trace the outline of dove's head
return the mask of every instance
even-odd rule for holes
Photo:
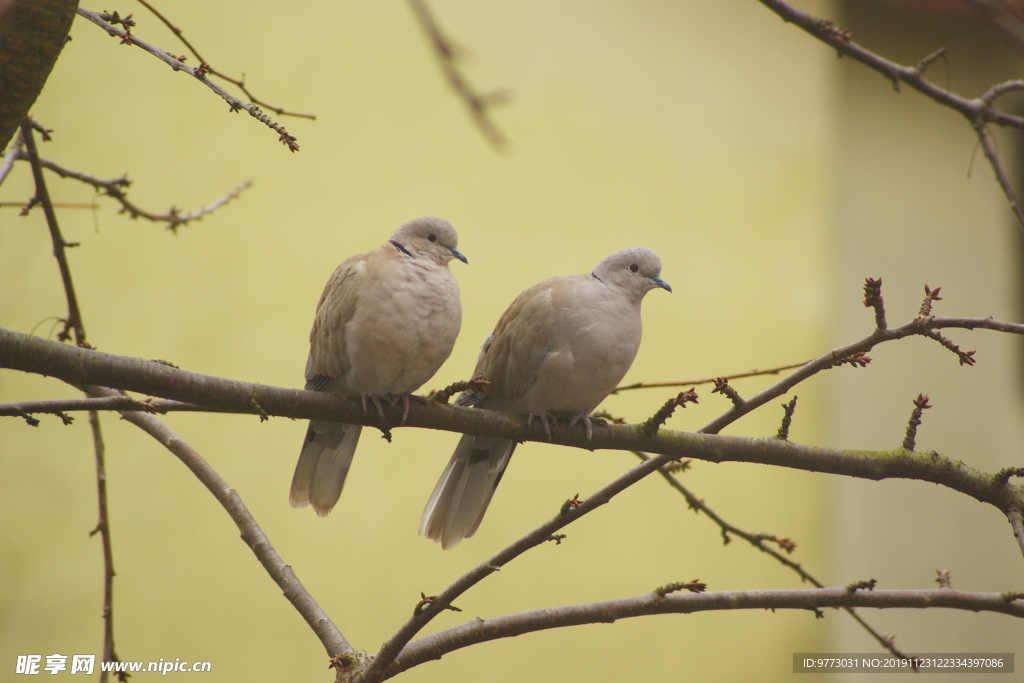
[[[620,290],[638,301],[649,291],[654,288],[661,288],[671,292],[671,287],[660,277],[661,265],[659,257],[651,250],[641,247],[635,247],[616,252],[603,259],[592,271],[594,276],[610,287]]]
[[[468,264],[467,258],[457,248],[458,236],[453,226],[445,219],[434,217],[422,217],[411,220],[400,227],[394,233],[389,241],[402,251],[413,258],[430,260],[442,265],[446,264],[454,258]]]

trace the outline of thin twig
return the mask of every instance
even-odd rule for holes
[[[96,209],[100,207],[94,203],[68,202],[52,202],[52,206],[56,209],[64,208],[75,209]],[[25,202],[16,202],[0,201],[0,208],[5,208],[24,207]]]
[[[61,233],[45,182],[34,138],[35,122],[26,117],[21,126],[21,137],[31,168],[35,184],[35,197],[42,205],[51,237],[54,255],[58,263],[66,296],[69,313],[58,339],[67,340],[73,333],[77,347],[90,348],[86,340],[86,332],[75,292],[65,251],[68,244]],[[104,598],[103,609],[104,627],[103,662],[119,662],[114,645],[113,622],[113,587],[114,571],[107,505],[105,463],[105,451],[98,414],[90,410],[89,420],[93,437],[96,468],[98,505],[98,523],[93,533],[100,532],[104,562]],[[106,683],[109,672],[101,670],[100,683]],[[127,679],[126,675],[119,674],[119,679],[124,683]]]
[[[64,178],[70,178],[91,186],[104,195],[115,199],[122,207],[120,213],[126,213],[133,219],[141,218],[158,223],[166,223],[166,227],[176,233],[178,227],[187,225],[190,221],[197,221],[233,200],[252,185],[252,181],[246,181],[222,197],[207,205],[186,214],[173,205],[164,215],[148,211],[134,204],[128,199],[127,190],[132,182],[124,175],[118,178],[104,179],[82,172],[67,168],[47,159],[40,159],[41,166]],[[28,159],[24,153],[18,159]]]
[[[1024,232],[1024,213],[1008,178],[998,159],[989,133],[987,129],[987,124],[984,119],[980,119],[973,123],[985,156],[988,159],[1011,210],[1017,218],[1018,224]]]
[[[777,433],[776,438],[783,440],[788,440],[789,432],[798,397],[795,394],[792,399],[784,405],[784,415],[781,422],[780,427]]]
[[[911,451],[915,450],[917,430],[922,421],[923,410],[933,407],[928,403],[929,397],[919,393],[918,397],[914,401],[914,408],[910,417],[902,447],[906,450]]]
[[[1024,335],[1024,324],[999,322],[990,318],[974,319],[938,317],[917,318],[897,328],[883,328],[877,326],[880,307],[875,307],[876,317],[876,328],[873,333],[857,342],[834,350],[804,365],[798,370],[756,395],[738,404],[703,427],[700,432],[714,434],[749,412],[769,401],[787,393],[796,385],[823,370],[835,367],[848,359],[864,353],[881,343],[911,336],[922,336],[936,338],[931,333],[938,329],[957,327],[967,329],[984,328]],[[973,364],[973,352],[962,352],[957,348],[951,350],[959,356],[961,364]],[[885,324],[883,312],[881,323]]]
[[[207,77],[208,65],[201,65],[196,68],[191,67],[160,49],[155,47],[109,22],[101,14],[78,7],[77,13],[103,29],[111,36],[120,38],[122,43],[137,46],[159,59],[176,71],[183,71],[197,79],[229,103],[230,111],[235,112],[242,110],[279,134],[279,140],[293,152],[298,151],[299,146],[295,137],[288,133],[286,129],[268,116],[255,104],[241,100],[228,92]]]
[[[424,0],[408,0],[421,26],[431,43],[449,83],[468,108],[477,126],[495,149],[500,150],[507,144],[505,137],[490,119],[489,114],[492,107],[506,103],[511,95],[506,89],[486,94],[479,94],[468,84],[455,64],[457,51],[453,45],[442,33]]]
[[[351,655],[355,651],[334,624],[305,589],[292,570],[280,557],[239,496],[191,446],[154,416],[138,411],[122,411],[122,417],[149,434],[181,460],[226,510],[240,531],[243,541],[247,544],[271,577],[321,641],[329,656]],[[93,397],[117,398],[117,391],[99,387],[88,387],[88,394]]]
[[[1004,594],[964,592],[950,589],[849,591],[846,587],[791,590],[720,591],[673,594],[662,597],[649,593],[630,598],[542,609],[487,619],[477,619],[412,642],[386,672],[385,678],[389,678],[420,664],[439,659],[449,652],[483,642],[555,628],[598,623],[612,623],[620,619],[657,614],[687,614],[704,611],[789,609],[815,611],[828,607],[852,607],[886,609],[901,608],[944,608],[980,612],[996,612],[1024,619],[1024,604],[1018,600],[1007,601]]]
[[[97,411],[89,411],[89,421],[93,436],[95,457],[98,507],[98,520],[97,525],[90,535],[100,533],[104,560],[104,596],[103,609],[104,627],[103,662],[115,662],[120,661],[115,651],[113,625],[113,581],[115,574],[113,565],[112,546],[107,502],[105,460],[105,449]],[[108,678],[108,671],[101,667],[100,682],[105,683]],[[119,675],[120,680],[125,681],[126,677]]]
[[[727,522],[710,509],[705,502],[694,494],[669,472],[662,468],[659,473],[667,483],[684,496],[689,507],[697,512],[702,512],[720,528],[725,543],[730,542],[729,533],[740,537],[759,550],[769,555],[798,574],[802,581],[809,582],[819,588],[825,588],[823,584],[798,563],[764,542],[771,541],[790,554],[796,545],[788,538],[780,539],[772,534],[751,534]],[[845,611],[883,647],[897,656],[907,656],[896,648],[892,639],[878,632],[850,607],[844,607]],[[638,451],[632,451],[641,461],[649,459],[648,456]]]
[[[178,401],[152,400],[140,401],[126,395],[120,394],[118,396],[107,398],[86,398],[31,401],[0,404],[0,416],[43,414],[59,415],[66,412],[89,411],[137,411],[162,414],[170,412],[222,412],[215,409]]]
[[[482,580],[525,552],[550,540],[555,532],[610,501],[613,497],[669,461],[664,455],[643,462],[587,498],[574,501],[575,505],[563,506],[553,518],[511,544],[459,578],[436,596],[434,600],[413,615],[381,648],[363,673],[360,683],[375,683],[384,679],[389,668],[413,637],[436,616],[448,607],[457,598]]]
[[[695,386],[714,383],[718,379],[730,380],[734,379],[765,375],[776,375],[783,371],[800,367],[810,361],[804,361],[765,369],[757,369],[726,375],[716,375],[711,377],[689,380],[666,382],[641,382],[620,386],[611,392],[612,395],[629,390],[652,388],[663,388],[685,386]]]
[[[781,0],[757,0],[785,21],[794,24],[821,41],[836,49],[840,55],[849,57],[869,67],[889,79],[898,92],[900,82],[905,83],[941,105],[951,108],[963,115],[974,129],[1018,223],[1018,227],[1024,234],[1024,214],[992,147],[985,124],[994,123],[1000,126],[1024,129],[1024,117],[1008,114],[992,107],[994,100],[1007,92],[1024,87],[1024,82],[1012,81],[995,85],[983,97],[972,99],[963,98],[923,79],[923,68],[904,66],[888,60],[856,43],[848,31],[837,29],[833,23],[800,10]]]
[[[316,115],[288,111],[272,105],[258,99],[249,91],[244,82],[244,74],[242,79],[233,78],[217,70],[199,54],[198,50],[186,39],[181,29],[173,24],[160,12],[146,0],[137,0],[172,31],[201,64],[206,64],[208,73],[233,84],[244,92],[251,102],[272,111],[279,116],[290,116],[315,120]]]

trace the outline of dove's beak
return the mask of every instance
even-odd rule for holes
[[[671,293],[672,289],[668,283],[664,281],[661,277],[654,277],[652,279],[656,286],[666,290]]]
[[[454,248],[448,248],[454,258],[459,260],[468,265],[468,261],[467,257],[458,250]]]

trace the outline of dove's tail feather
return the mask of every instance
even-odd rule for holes
[[[303,507],[311,503],[319,516],[326,516],[333,508],[338,500],[351,465],[362,426],[319,421],[311,421],[309,425],[292,481],[289,497],[291,507]]]
[[[441,543],[444,550],[453,547],[463,539],[473,536],[479,526],[494,493],[508,464],[516,445],[512,440],[464,435],[434,489],[421,517],[419,532],[430,539]]]

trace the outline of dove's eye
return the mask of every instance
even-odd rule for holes
[[[632,264],[629,266],[629,270],[634,273],[638,272],[639,268],[637,264]]]
[[[428,241],[429,241],[433,243],[437,241],[437,237],[435,234],[431,233],[427,236]]]

